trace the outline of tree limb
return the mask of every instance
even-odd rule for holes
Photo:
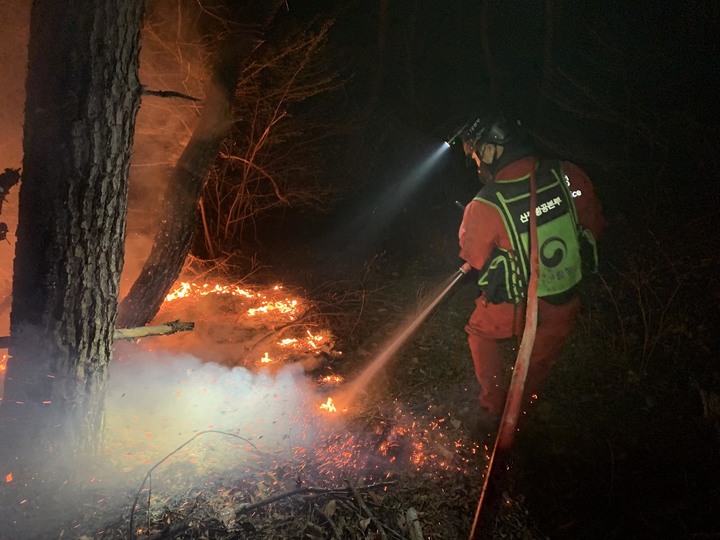
[[[194,328],[194,322],[173,321],[161,325],[149,326],[143,326],[131,328],[115,328],[113,338],[114,341],[130,339],[136,339],[144,337],[160,335],[168,335],[185,331],[192,331]],[[11,336],[0,336],[0,349],[9,347]]]
[[[141,95],[149,95],[158,97],[167,98],[175,97],[195,102],[201,101],[200,99],[186,94],[174,91],[164,90],[152,90],[142,87]]]

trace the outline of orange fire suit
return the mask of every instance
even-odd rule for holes
[[[473,359],[476,377],[481,387],[479,404],[493,414],[502,414],[507,394],[507,383],[503,374],[505,363],[496,340],[523,334],[525,304],[501,303],[497,304],[489,303],[482,293],[466,327],[470,351]],[[525,386],[525,402],[539,392],[571,330],[581,305],[578,296],[573,296],[570,300],[560,305],[552,304],[540,298],[538,304],[538,323]],[[467,204],[459,231],[460,257],[476,270],[483,268],[491,253],[497,247],[512,251],[510,236],[498,211],[489,205],[474,200]],[[579,224],[589,230],[597,240],[605,225],[601,204],[595,195],[592,184],[587,175],[577,166],[568,162],[562,162],[576,209]],[[528,156],[508,164],[496,173],[494,181],[500,182],[518,179],[529,174],[536,165],[536,159]]]

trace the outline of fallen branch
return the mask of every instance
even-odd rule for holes
[[[192,331],[194,328],[194,322],[173,321],[160,325],[129,328],[115,329],[113,336],[113,341],[133,339],[158,335],[168,335],[185,331]],[[0,336],[0,348],[8,348],[10,342],[11,336]]]
[[[160,325],[129,328],[115,329],[113,337],[114,340],[136,339],[156,335],[168,335],[185,331],[192,331],[194,328],[194,322],[173,321]]]
[[[260,345],[271,339],[278,340],[281,334],[290,328],[300,326],[305,327],[313,325],[306,323],[302,323],[302,320],[306,318],[313,310],[315,306],[311,306],[296,318],[289,322],[273,329],[270,332],[263,335],[248,346],[245,353],[245,362],[249,361],[249,359],[254,357],[254,353],[259,349]]]

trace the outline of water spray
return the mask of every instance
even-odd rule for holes
[[[462,277],[470,270],[470,266],[466,263],[452,275],[440,289],[438,294],[429,296],[428,302],[418,315],[413,316],[391,340],[381,353],[365,368],[355,380],[351,382],[336,400],[344,410],[348,404],[353,403],[360,392],[364,390],[372,379],[416,330],[432,311]]]

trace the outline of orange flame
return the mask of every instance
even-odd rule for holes
[[[260,306],[247,309],[247,313],[250,317],[260,314],[268,314],[272,313],[289,314],[291,317],[296,314],[302,304],[296,299],[286,298],[281,300],[269,299],[263,294],[244,289],[236,285],[227,285],[209,282],[204,283],[186,282],[181,282],[165,297],[165,302],[169,303],[175,300],[210,295],[223,295],[256,299],[261,302]],[[272,290],[277,292],[282,290],[282,285],[276,285]]]
[[[251,308],[247,310],[248,316],[254,316],[259,313],[268,313],[272,311],[276,311],[284,314],[288,313],[292,314],[296,312],[298,307],[298,301],[286,299],[283,301],[272,301],[266,302],[258,308]]]
[[[328,397],[327,401],[324,403],[320,405],[320,408],[329,412],[337,412],[337,409],[333,400],[331,397]]]
[[[222,294],[252,298],[255,294],[237,286],[229,285],[225,285],[208,283],[200,284],[188,282],[181,282],[178,287],[167,295],[165,301],[169,302],[174,300],[191,296],[203,296],[211,294]]]
[[[267,352],[266,351],[261,359],[261,363],[270,363],[272,360]]]
[[[12,482],[13,481],[13,477],[12,473],[7,473],[5,477],[5,482],[8,483]]]
[[[325,339],[323,335],[320,334],[314,335],[308,330],[307,331],[307,336],[308,334],[307,342],[310,347],[314,349],[315,349],[319,348],[317,344],[322,342]]]

